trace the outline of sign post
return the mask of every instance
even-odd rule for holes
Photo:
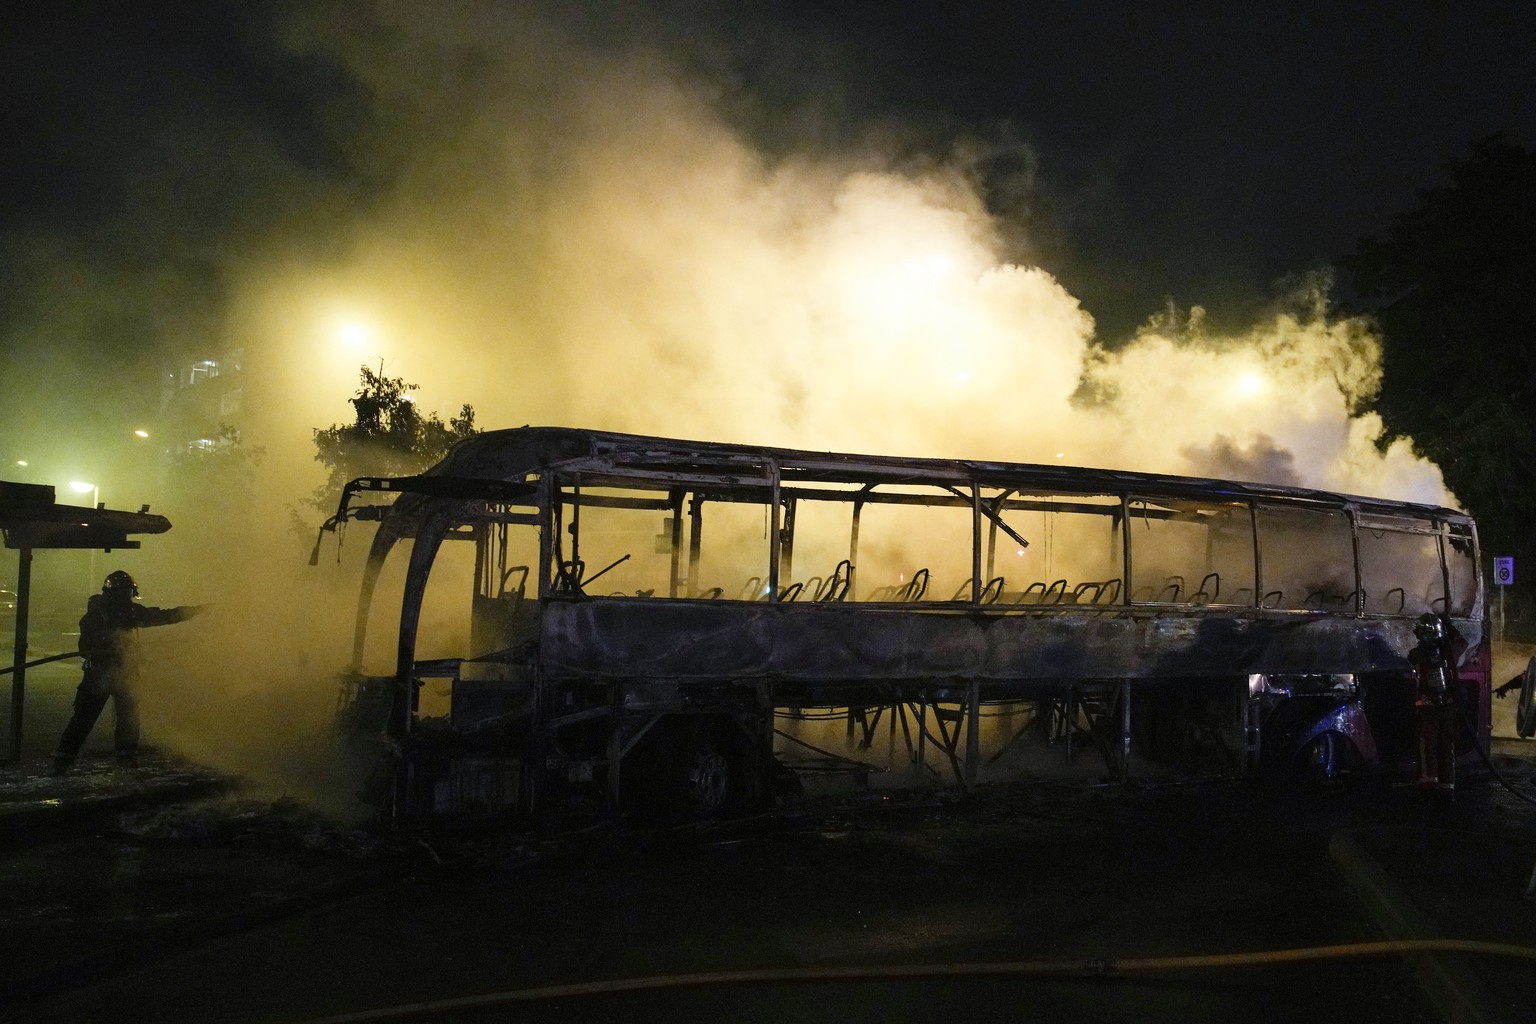
[[[1504,638],[1505,626],[1505,610],[1504,605],[1505,589],[1514,583],[1514,558],[1510,556],[1496,556],[1494,560],[1494,576],[1495,582],[1499,588],[1499,624],[1498,637],[1501,642]]]

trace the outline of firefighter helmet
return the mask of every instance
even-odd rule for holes
[[[102,593],[111,596],[122,596],[131,599],[140,595],[136,583],[128,572],[121,570],[116,570],[105,578],[102,589]]]
[[[1440,617],[1432,613],[1425,613],[1418,618],[1414,627],[1414,634],[1421,641],[1440,639],[1444,636],[1444,629]]]

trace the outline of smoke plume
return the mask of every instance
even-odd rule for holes
[[[1379,422],[1352,413],[1380,381],[1380,346],[1367,323],[1329,315],[1326,280],[1307,280],[1266,320],[1235,336],[1212,333],[1200,308],[1161,311],[1124,345],[1095,338],[1093,319],[1045,268],[1011,261],[1004,240],[1014,229],[993,220],[961,162],[913,164],[869,147],[850,157],[765,155],[723,117],[717,99],[657,50],[616,56],[580,45],[556,26],[470,6],[459,19],[419,18],[409,6],[375,5],[380,32],[332,36],[324,23],[295,27],[295,45],[330,47],[370,87],[396,138],[410,139],[409,168],[375,218],[354,228],[347,259],[253,274],[243,290],[241,328],[291,376],[268,444],[301,466],[315,412],[340,406],[360,354],[421,383],[424,403],[448,410],[471,401],[486,427],[547,423],[826,449],[1043,461],[1249,478],[1433,501],[1447,499],[1436,470],[1400,447],[1378,451]],[[366,351],[342,349],[336,335],[341,323],[364,324]]]

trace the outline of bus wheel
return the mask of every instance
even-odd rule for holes
[[[1323,784],[1337,781],[1354,776],[1361,768],[1361,759],[1355,744],[1344,734],[1335,730],[1324,730],[1311,739],[1298,753],[1297,767],[1303,779],[1310,783]]]
[[[730,764],[724,754],[712,747],[695,747],[693,754],[683,772],[685,791],[684,804],[693,809],[693,816],[708,817],[718,814],[726,809],[732,788],[732,774]]]
[[[746,780],[745,770],[731,745],[722,740],[721,731],[709,720],[680,718],[658,723],[627,761],[623,771],[625,808],[641,820],[656,824],[677,824],[719,816],[736,808]]]

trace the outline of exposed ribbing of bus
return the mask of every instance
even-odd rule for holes
[[[425,775],[413,806],[425,813],[507,809],[527,800],[528,743],[548,728],[541,797],[595,809],[620,800],[616,774],[605,791],[607,765],[623,759],[631,775],[652,770],[641,753],[668,730],[654,723],[751,717],[689,694],[759,687],[774,764],[802,792],[843,792],[1040,779],[1092,779],[1252,773],[1277,756],[1343,773],[1408,757],[1413,689],[1402,669],[1414,619],[1427,612],[1470,623],[1482,614],[1470,522],[1420,507],[1375,502],[1370,508],[1237,494],[1217,480],[1168,489],[1056,492],[1013,485],[909,478],[883,470],[777,483],[732,475],[686,487],[664,482],[555,476],[548,548],[529,505],[521,521],[462,512],[444,532],[423,591],[412,663],[414,741],[459,751],[462,764]],[[384,562],[361,671],[380,678],[394,674],[399,650],[399,603],[414,542],[401,542]],[[541,610],[577,616],[579,638],[541,633]],[[555,708],[533,709],[540,678]],[[683,607],[682,618],[656,617],[664,606]],[[1322,731],[1300,708],[1334,723]],[[751,761],[742,753],[734,786]]]

